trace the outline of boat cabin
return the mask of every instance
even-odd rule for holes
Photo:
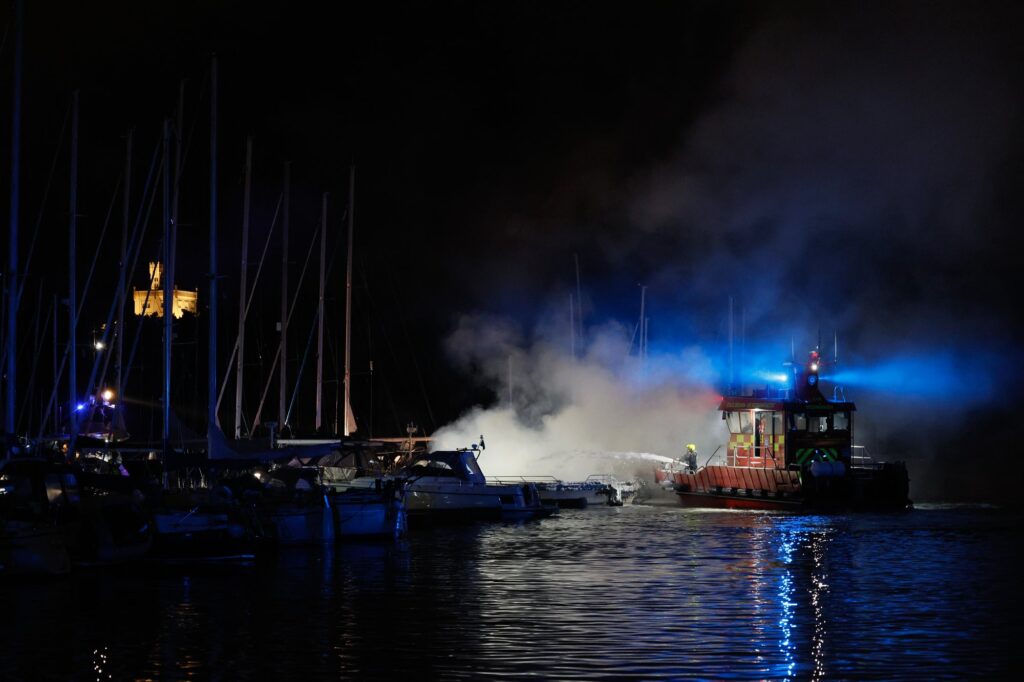
[[[728,466],[780,469],[797,468],[814,461],[829,462],[842,461],[847,467],[851,463],[854,403],[845,401],[830,401],[821,393],[818,382],[818,353],[812,353],[810,361],[803,367],[793,365],[792,388],[755,390],[750,395],[725,396],[719,407],[729,432],[726,460]]]
[[[457,479],[464,482],[484,485],[487,481],[477,462],[474,450],[461,450],[457,451],[438,451],[421,455],[408,467],[400,474],[409,478],[432,477],[444,477]]]

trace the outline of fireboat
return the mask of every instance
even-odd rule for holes
[[[908,471],[903,461],[881,462],[855,452],[862,448],[852,445],[855,405],[837,390],[831,401],[822,394],[818,376],[824,362],[816,349],[804,365],[789,361],[793,388],[755,390],[748,394],[724,396],[719,408],[729,431],[725,465],[691,466],[671,472],[673,488],[683,506],[740,509],[838,511],[873,510],[902,510],[910,508]]]

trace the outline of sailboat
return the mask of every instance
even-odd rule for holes
[[[240,441],[242,373],[239,369],[243,358],[246,314],[249,305],[245,278],[248,225],[248,197],[243,222],[243,259],[238,339],[236,345],[238,363],[236,367],[235,440],[229,442],[216,423],[215,411],[210,417],[208,458],[219,462],[257,460],[259,487],[251,490],[258,532],[263,539],[274,545],[310,544],[367,536],[396,537],[405,533],[404,492],[392,482],[377,479],[361,490],[350,491],[347,486],[334,486],[319,461],[333,461],[348,450],[346,441],[355,429],[355,422],[349,405],[352,256],[354,170],[350,170],[348,221],[349,225],[346,291],[345,411],[344,438],[287,443],[287,447],[281,447],[273,437],[274,424],[269,423],[272,433],[269,444],[261,449],[251,441]],[[322,425],[322,360],[326,263],[327,203],[325,194],[320,229],[320,293],[317,319],[318,327],[317,406],[316,425]],[[287,306],[288,290],[282,286],[282,337],[275,360],[283,356],[288,321],[295,308],[295,299]],[[288,421],[284,392],[285,378],[282,371],[280,404],[283,423]],[[287,174],[286,170],[285,212],[284,229],[287,235]],[[247,156],[251,157],[251,142],[247,147]],[[269,380],[263,392],[265,398],[269,385]],[[211,402],[214,387],[211,382]]]

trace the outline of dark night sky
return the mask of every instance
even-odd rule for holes
[[[256,145],[253,249],[257,252],[279,190],[282,161],[293,161],[293,284],[319,211],[319,192],[331,191],[333,216],[344,210],[347,165],[357,162],[357,322],[368,334],[354,352],[365,367],[371,336],[378,373],[377,419],[390,432],[410,419],[439,426],[491,392],[460,376],[443,345],[461,315],[485,312],[509,316],[533,330],[565,302],[574,283],[573,253],[581,257],[588,322],[635,319],[638,281],[649,285],[652,344],[723,344],[725,300],[732,294],[746,305],[751,343],[788,351],[789,338],[838,329],[852,354],[867,364],[898,349],[964,356],[979,373],[1003,368],[985,397],[969,406],[984,411],[1019,373],[1018,255],[1014,248],[1021,206],[1021,9],[1006,3],[971,9],[960,3],[641,3],[600,6],[589,3],[410,3],[321,9],[211,2],[73,4],[30,2],[25,43],[24,225],[32,224],[71,89],[82,90],[82,229],[96,235],[122,161],[124,130],[136,128],[138,159],[151,153],[162,117],[174,112],[179,78],[187,78],[187,118],[199,116],[183,187],[182,222],[196,234],[180,261],[179,285],[202,288],[207,217],[206,98],[197,103],[213,51],[221,61],[221,168],[225,335],[234,329],[244,138],[252,133]],[[66,170],[61,170],[43,230],[60,245],[66,225]],[[277,305],[277,265],[263,294],[268,313]],[[11,37],[3,51],[4,89],[9,92]],[[305,330],[290,342],[301,349]]]

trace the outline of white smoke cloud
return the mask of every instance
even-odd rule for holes
[[[726,438],[717,408],[719,397],[711,387],[714,372],[708,359],[698,348],[680,348],[677,352],[652,354],[645,363],[629,352],[630,332],[615,322],[590,331],[584,356],[574,360],[565,341],[554,343],[552,335],[539,330],[528,346],[516,326],[507,319],[484,316],[464,316],[447,344],[454,360],[495,391],[499,401],[495,407],[477,407],[434,434],[434,449],[466,448],[483,434],[487,446],[479,461],[487,476],[550,475],[565,480],[581,480],[590,474],[613,473],[621,477],[651,474],[654,459],[680,456],[689,442],[697,443],[700,452],[710,453]]]

